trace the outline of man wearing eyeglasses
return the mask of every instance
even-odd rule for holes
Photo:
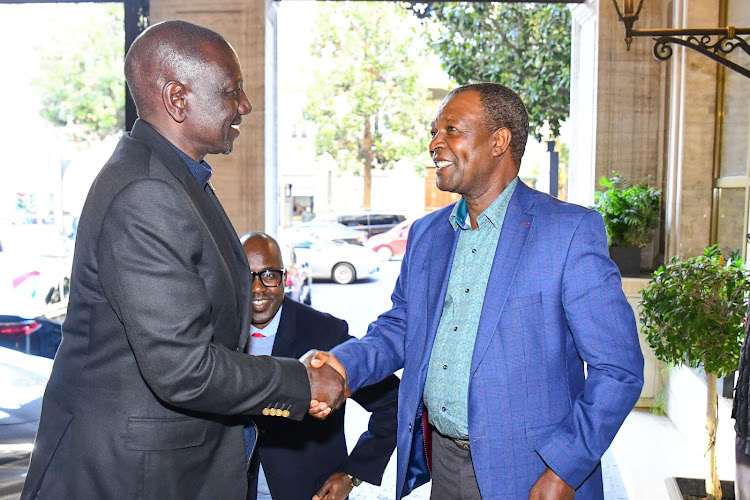
[[[363,481],[379,485],[386,466],[396,445],[398,388],[399,380],[394,374],[383,381],[357,391],[352,397],[368,411],[372,413],[366,433],[361,436],[355,448],[348,455],[344,433],[344,411],[335,412],[325,420],[319,420],[308,416],[299,423],[270,414],[263,417],[254,417],[246,432],[246,443],[248,455],[255,451],[248,475],[248,500],[311,499],[342,500]],[[286,297],[284,293],[284,267],[279,244],[265,233],[256,232],[248,235],[243,244],[252,275],[251,299],[252,305],[251,337],[248,354],[298,358],[313,348],[331,348],[352,338],[345,321],[317,311]],[[257,445],[254,440],[256,425],[258,429]]]

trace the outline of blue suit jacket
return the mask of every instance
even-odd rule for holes
[[[547,465],[576,490],[578,499],[602,499],[600,460],[639,395],[643,382],[643,363],[633,313],[622,292],[619,272],[609,257],[604,226],[598,212],[556,200],[519,182],[508,207],[486,292],[471,365],[468,418],[472,458],[483,498],[524,499]],[[458,235],[449,224],[450,205],[413,223],[400,275],[392,296],[392,308],[371,324],[365,338],[345,343],[332,350],[346,368],[352,390],[381,379],[400,368],[404,368],[399,394],[397,458],[397,499],[426,481],[421,424],[423,391],[430,356],[440,318]]]

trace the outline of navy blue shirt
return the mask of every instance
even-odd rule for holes
[[[212,167],[205,161],[197,162],[170,143],[173,148],[183,160],[194,177],[202,188],[204,188],[210,179],[212,174]]]

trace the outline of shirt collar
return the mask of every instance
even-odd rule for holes
[[[282,313],[283,305],[282,305],[277,312],[271,321],[264,328],[260,329],[251,324],[250,330],[250,334],[256,333],[260,333],[267,337],[275,336],[277,332],[280,322],[280,318]]]
[[[502,222],[502,217],[513,193],[518,181],[518,177],[514,177],[513,179],[498,197],[481,213],[477,219],[478,226],[484,219],[488,220],[496,229],[500,229]],[[463,196],[455,205],[449,217],[449,221],[454,230],[459,228],[467,230],[471,228],[468,210]]]
[[[212,167],[205,161],[197,162],[179,149],[170,143],[172,147],[177,153],[186,165],[202,189],[207,184],[211,177],[212,173]]]

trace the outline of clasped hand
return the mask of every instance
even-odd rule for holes
[[[299,359],[306,367],[311,390],[311,398],[309,414],[321,419],[326,418],[332,410],[338,409],[351,394],[348,386],[346,372],[342,364],[330,353],[313,349],[309,351]]]

